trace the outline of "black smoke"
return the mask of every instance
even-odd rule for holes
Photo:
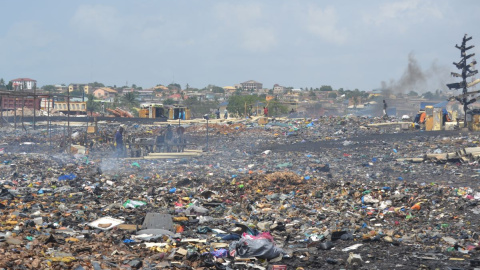
[[[430,91],[434,92],[437,90],[443,91],[447,90],[446,85],[448,81],[450,72],[448,68],[439,65],[435,60],[426,71],[422,69],[412,51],[408,56],[408,64],[400,79],[396,80],[391,79],[388,83],[384,81],[381,82],[382,90],[392,94],[408,94],[411,90],[420,94]]]

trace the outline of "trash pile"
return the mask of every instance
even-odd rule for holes
[[[195,157],[155,160],[111,158],[107,142],[101,140],[89,152],[72,154],[50,149],[45,136],[24,137],[7,128],[2,136],[4,144],[0,157],[0,252],[0,268],[10,269],[338,269],[469,269],[479,266],[480,190],[477,184],[480,170],[476,159],[455,159],[439,160],[440,154],[457,153],[473,153],[480,140],[478,134],[455,131],[432,133],[417,131],[403,131],[393,126],[366,128],[368,123],[377,120],[364,118],[323,118],[315,121],[302,119],[277,120],[266,125],[246,121],[215,128],[209,139],[209,151]],[[185,128],[190,140],[200,147],[206,142],[204,124],[192,124]],[[154,132],[156,128],[131,124],[126,127],[127,132],[143,134]],[[35,141],[36,148],[17,148],[26,140]],[[416,163],[410,158],[423,158]]]

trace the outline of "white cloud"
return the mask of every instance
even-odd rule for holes
[[[316,7],[309,7],[306,18],[306,27],[309,32],[317,36],[330,43],[342,44],[346,42],[348,34],[346,29],[338,27],[338,20],[335,9],[332,7],[328,7],[323,9]]]
[[[237,43],[244,49],[253,52],[265,52],[276,46],[277,40],[275,32],[270,25],[270,21],[265,13],[261,4],[255,3],[244,3],[240,4],[222,3],[215,6],[214,10],[220,24],[219,31],[224,31],[225,34],[229,36],[233,34],[233,39],[239,39]]]
[[[277,42],[276,38],[272,31],[268,29],[262,28],[255,28],[247,31],[244,31],[243,36],[243,41],[242,43],[243,47],[251,51],[258,52],[262,52],[267,51],[271,48],[274,47]]]
[[[122,20],[118,13],[116,9],[112,7],[100,5],[85,5],[79,7],[70,22],[72,26],[84,33],[96,36],[100,38],[109,39],[114,38],[118,36],[123,26]]]
[[[390,2],[386,2],[373,11],[368,13],[364,17],[365,22],[379,26],[391,25],[401,32],[405,32],[410,27],[430,19],[443,19],[443,13],[441,7],[439,7],[440,1],[416,0],[401,0],[403,1]]]
[[[53,42],[56,36],[41,28],[40,24],[35,21],[24,21],[16,24],[12,26],[5,38],[4,41],[12,44],[16,44],[12,47],[44,47],[48,45]]]
[[[223,20],[223,23],[229,24],[230,23],[248,25],[252,23],[252,21],[259,19],[263,16],[262,7],[260,4],[254,3],[238,4],[226,3],[222,3],[215,6],[215,11],[217,17]]]

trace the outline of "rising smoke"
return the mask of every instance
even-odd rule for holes
[[[408,94],[411,90],[420,94],[430,91],[434,92],[437,90],[443,91],[447,90],[446,85],[448,81],[450,72],[448,67],[440,66],[435,60],[427,70],[422,70],[412,51],[408,56],[408,65],[406,69],[399,80],[391,80],[388,83],[384,81],[381,82],[381,88],[385,91],[389,92],[392,94]]]

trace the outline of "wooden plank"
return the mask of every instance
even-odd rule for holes
[[[117,229],[124,230],[133,230],[131,231],[137,230],[137,225],[133,224],[119,224],[118,226],[117,224]]]
[[[476,152],[480,152],[480,147],[468,147],[463,149],[465,154],[468,154]]]
[[[196,152],[166,152],[164,153],[149,153],[148,156],[193,156],[200,155],[200,153]]]
[[[178,159],[183,158],[192,157],[194,156],[182,156],[184,157],[180,156],[147,156],[143,158],[148,160],[159,159]]]
[[[447,159],[447,153],[443,153],[439,154],[426,154],[426,159],[432,159],[440,161],[446,161]]]

